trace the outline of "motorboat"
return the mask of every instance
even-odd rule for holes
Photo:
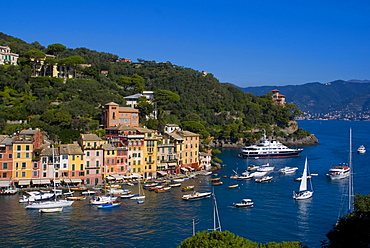
[[[257,171],[257,169],[261,166],[254,165],[252,164],[247,167],[247,171]]]
[[[90,200],[90,204],[93,205],[101,205],[105,204],[109,202],[113,202],[117,200],[117,197],[115,196],[108,195],[106,196],[95,196]]]
[[[62,200],[54,200],[56,201],[31,202],[24,208],[29,209],[46,209],[64,207],[68,207],[73,205],[74,201]]]
[[[98,209],[104,209],[118,207],[122,204],[119,202],[109,202],[100,206],[98,206]]]
[[[25,196],[24,194],[19,200],[20,203],[25,203],[41,201],[49,201],[55,199],[55,194],[53,193],[43,193],[39,191],[27,191]]]
[[[211,183],[212,182],[220,181],[222,179],[219,177],[215,178],[210,179]]]
[[[256,179],[255,178],[255,182],[260,183],[264,183],[271,182],[273,178],[272,176],[264,176],[264,177]]]
[[[223,184],[223,182],[221,181],[217,182],[213,182],[212,185],[215,186],[219,186]]]
[[[98,192],[92,190],[88,190],[86,191],[81,192],[82,195],[93,195]]]
[[[231,189],[232,188],[238,188],[239,186],[239,184],[235,184],[234,185],[230,185],[227,187]]]
[[[59,207],[61,208],[51,208],[39,209],[38,212],[41,213],[50,213],[61,212],[63,209],[63,207]]]
[[[286,174],[290,174],[295,173],[298,169],[298,167],[285,167],[281,169],[280,168],[279,173]]]
[[[276,140],[269,140],[266,138],[266,134],[264,131],[263,137],[260,141],[258,145],[254,145],[248,146],[241,148],[241,152],[237,155],[241,158],[283,158],[297,156],[304,150],[300,148],[290,148],[284,145],[278,141]]]
[[[245,174],[240,176],[236,179],[239,180],[249,180],[253,178],[254,176],[251,174],[245,175]]]
[[[122,199],[126,199],[131,198],[135,196],[134,194],[128,194],[124,195],[120,195],[121,200]]]
[[[361,145],[357,150],[357,151],[359,154],[363,154],[366,153],[366,149],[364,145]]]
[[[182,188],[182,191],[190,191],[194,189],[194,186],[192,185],[188,186],[186,186]]]
[[[305,164],[300,185],[299,190],[298,192],[294,191],[293,194],[293,199],[298,200],[302,200],[306,199],[311,198],[313,194],[312,183],[311,184],[311,190],[308,190],[307,184],[308,168],[308,161],[306,156]]]
[[[255,177],[262,177],[266,175],[268,173],[266,171],[260,172],[261,171],[258,171],[251,173],[250,176]]]
[[[171,189],[171,187],[167,186],[169,187],[164,187],[156,189],[155,192],[157,193],[170,191]]]
[[[198,200],[207,198],[211,197],[212,193],[213,192],[193,192],[192,194],[184,195],[183,194],[182,199],[187,201]]]
[[[350,172],[351,170],[347,163],[342,163],[336,166],[332,167],[326,175],[332,180],[340,179],[345,178],[349,176],[350,176]]]
[[[252,207],[254,206],[254,202],[250,199],[242,199],[242,201],[238,203],[236,203],[232,204],[236,207]]]
[[[181,185],[181,183],[177,183],[173,184],[169,184],[170,187],[180,187]]]
[[[260,166],[257,170],[257,171],[262,172],[268,172],[273,171],[275,167],[274,166],[270,166],[270,165],[268,162],[267,164]]]
[[[84,196],[67,196],[66,199],[69,200],[84,200],[87,198]]]

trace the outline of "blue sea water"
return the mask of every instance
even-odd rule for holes
[[[339,163],[348,161],[349,143],[349,128],[353,129],[353,146],[354,184],[355,192],[364,195],[369,193],[368,179],[370,174],[369,155],[370,151],[364,154],[358,154],[354,151],[362,144],[370,149],[369,133],[370,129],[370,122],[322,121],[299,121],[299,126],[317,136],[320,145],[306,146],[300,157],[281,159],[241,159],[237,157],[238,149],[223,149],[219,156],[225,166],[215,173],[222,177],[223,185],[213,187],[209,176],[186,180],[182,186],[195,185],[197,191],[209,191],[214,190],[217,200],[222,229],[257,242],[300,241],[309,247],[320,247],[320,242],[326,239],[325,234],[332,228],[339,216],[344,215],[348,204],[348,179],[329,181],[325,175],[330,168]],[[176,247],[183,240],[192,235],[194,219],[196,232],[213,228],[213,215],[212,198],[190,202],[181,200],[181,188],[174,188],[169,192],[159,193],[145,191],[147,198],[143,205],[128,199],[123,200],[120,208],[100,210],[93,206],[88,205],[86,201],[75,202],[72,207],[66,208],[60,213],[41,214],[34,210],[25,210],[24,205],[18,203],[18,196],[0,196],[0,247],[7,247]],[[260,184],[251,181],[236,181],[228,177],[236,170],[240,173],[250,164],[260,165],[268,162],[276,169],[270,174],[275,177],[272,183]],[[305,157],[307,157],[311,173],[319,174],[312,181],[314,192],[313,198],[297,202],[292,199],[292,190],[298,190],[299,183],[293,180],[302,173]],[[231,204],[244,198],[251,198],[256,203],[253,208],[234,208]],[[295,174],[281,175],[276,171],[285,166],[296,166],[300,168]],[[226,186],[239,182],[240,188],[230,189]],[[132,191],[137,192],[137,186],[128,186]]]

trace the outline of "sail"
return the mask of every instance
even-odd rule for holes
[[[307,189],[307,167],[308,161],[307,163],[307,158],[306,156],[305,164],[303,172],[302,179],[300,185],[299,191],[306,191]]]

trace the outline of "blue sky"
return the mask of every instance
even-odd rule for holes
[[[340,1],[318,1],[314,0],[286,1],[259,0],[253,1],[201,1],[186,0],[128,1],[124,0],[102,1],[66,0],[62,1],[44,0],[37,1],[21,0],[2,0],[2,32],[30,43],[36,41],[45,46],[58,42],[69,48],[84,47],[102,52],[107,52],[115,54],[122,58],[152,60],[159,62],[169,61],[173,64],[211,73],[222,82],[229,82],[241,87],[269,85],[298,85],[311,82],[325,83],[339,79],[347,80],[356,79],[370,79],[370,0]]]

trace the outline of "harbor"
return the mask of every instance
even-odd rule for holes
[[[1,228],[4,234],[0,239],[4,246],[21,247],[27,246],[46,247],[53,241],[53,247],[79,247],[83,246],[94,247],[108,246],[129,247],[161,247],[165,244],[169,247],[176,247],[183,240],[191,236],[193,231],[193,221],[196,232],[211,229],[213,225],[212,198],[190,201],[183,200],[181,196],[191,194],[192,191],[182,191],[185,186],[194,186],[194,190],[200,192],[215,192],[222,229],[256,242],[267,243],[267,242],[300,241],[309,247],[320,247],[320,241],[325,240],[325,235],[336,222],[339,217],[346,213],[348,178],[337,180],[330,180],[326,175],[331,167],[342,162],[346,162],[348,155],[348,133],[350,126],[353,130],[353,148],[366,143],[366,133],[369,128],[369,122],[340,122],[336,123],[312,121],[303,121],[300,125],[314,133],[320,139],[320,145],[305,147],[300,156],[293,158],[275,159],[268,162],[276,168],[268,174],[274,177],[270,183],[257,183],[253,180],[238,180],[231,177],[235,171],[242,173],[250,164],[261,165],[268,163],[267,159],[238,159],[238,149],[222,149],[219,158],[223,160],[224,167],[212,174],[183,180],[180,187],[174,187],[170,191],[159,193],[144,188],[145,202],[141,204],[129,199],[120,199],[121,206],[108,209],[100,209],[88,203],[89,196],[84,200],[74,202],[72,206],[63,208],[62,212],[48,213],[40,213],[36,210],[26,210],[25,205],[17,202],[21,194],[0,196],[2,210],[0,214]],[[367,163],[367,153],[361,154],[354,152],[353,156],[355,193],[368,194],[368,179],[370,168]],[[299,183],[294,180],[302,175],[306,157],[307,156],[311,174],[318,174],[311,179],[315,192],[312,198],[299,201],[293,199],[293,192],[299,188]],[[234,203],[240,202],[244,199],[252,199],[254,207],[234,207]],[[295,173],[281,174],[278,170],[287,167],[298,167]],[[138,188],[138,184],[124,186],[136,195]],[[213,178],[219,178],[223,185],[213,186]]]

